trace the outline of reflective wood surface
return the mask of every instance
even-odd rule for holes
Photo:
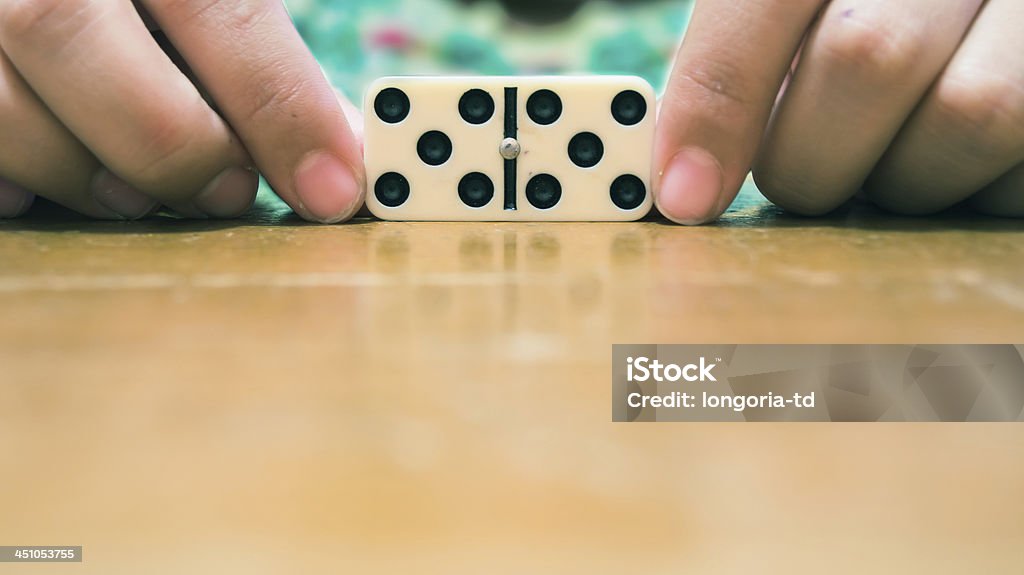
[[[0,229],[0,544],[84,545],[84,565],[0,565],[3,573],[622,573],[1019,573],[1024,557],[1024,429],[1018,425],[816,424],[611,424],[610,357],[612,343],[897,342],[1024,342],[1024,223],[955,214],[929,220],[885,216],[859,203],[825,220],[782,215],[750,190],[719,225],[683,229],[656,219],[630,224],[477,224],[358,222],[330,227],[302,224],[273,200],[263,199],[251,216],[238,222],[182,222],[166,216],[135,223],[91,223],[43,208]]]

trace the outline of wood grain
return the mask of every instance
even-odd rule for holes
[[[44,206],[25,219],[0,223],[0,544],[84,544],[84,565],[32,565],[32,573],[624,573],[1019,573],[1024,539],[1024,432],[1019,425],[769,424],[628,425],[610,423],[610,350],[615,342],[1024,342],[1024,236],[1020,222],[954,213],[930,220],[889,217],[858,203],[824,220],[785,216],[749,191],[717,226],[679,228],[655,219],[633,224],[412,224],[369,221],[327,227],[300,223],[275,201],[265,197],[251,216],[237,222],[183,222],[166,216],[135,223],[89,223]],[[0,573],[27,572],[26,566],[0,565]]]

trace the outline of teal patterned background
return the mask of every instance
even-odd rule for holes
[[[691,0],[653,0],[621,4],[591,0],[569,18],[557,24],[534,25],[509,14],[494,0],[483,0],[466,5],[450,0],[285,0],[296,25],[334,84],[358,102],[366,85],[379,76],[409,74],[515,74],[622,73],[642,76],[660,90],[691,10]]]

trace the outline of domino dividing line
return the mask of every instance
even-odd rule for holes
[[[505,100],[504,125],[504,138],[517,138],[517,88],[513,87],[504,88]],[[504,210],[516,210],[517,159],[504,159]]]

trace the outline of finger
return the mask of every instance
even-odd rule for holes
[[[154,201],[109,176],[96,159],[53,115],[40,101],[15,70],[4,54],[0,51],[0,127],[0,174],[23,189],[30,190],[71,209],[94,218],[113,219],[133,219],[143,216],[155,206]]]
[[[799,214],[818,215],[832,210],[855,194],[900,128],[954,52],[982,0],[937,3],[932,0],[836,0],[830,3],[805,43],[797,70],[773,117],[753,174],[761,192],[776,203]]]
[[[989,0],[975,21],[959,50],[882,159],[865,185],[868,196],[881,206],[899,212],[921,214],[939,211],[962,201],[1014,167],[1024,156],[1024,58],[1024,36],[1020,33],[1024,20],[1024,3],[1019,0]]]
[[[667,86],[660,109],[655,148],[655,186],[658,209],[675,222],[692,224],[711,220],[719,216],[734,198],[748,173],[775,98],[807,28],[823,0],[704,0],[697,3]]]
[[[341,106],[347,123],[352,131],[354,140],[358,143],[360,158],[362,155],[362,148],[364,140],[364,135],[363,130],[364,122],[362,113],[340,90],[335,89],[335,95],[337,100]]]
[[[970,198],[970,206],[980,212],[991,215],[1006,217],[1024,218],[1024,162],[988,186],[980,192]]]
[[[243,147],[221,118],[202,99],[196,89],[155,44],[132,5],[125,2],[97,2],[90,0],[10,0],[0,4],[0,44],[22,76],[51,111],[114,174],[154,199],[171,206],[192,202],[215,215],[226,215],[237,206],[223,204],[222,198],[248,197],[255,192],[256,176],[245,168],[251,163]]]
[[[29,192],[7,180],[0,178],[0,219],[5,218],[14,218],[23,215],[30,207],[34,200],[35,195]]]
[[[278,195],[305,219],[331,223],[349,218],[363,201],[363,178],[361,149],[325,76],[294,27],[282,3],[277,0],[178,0],[171,2],[148,0],[143,3],[189,64],[235,130]]]
[[[341,105],[347,121],[353,132],[354,137],[359,144],[361,155],[363,151],[364,139],[364,121],[362,112],[342,93],[339,90],[335,89],[336,96]],[[360,207],[351,217],[366,218],[373,217],[365,202],[362,202]]]

